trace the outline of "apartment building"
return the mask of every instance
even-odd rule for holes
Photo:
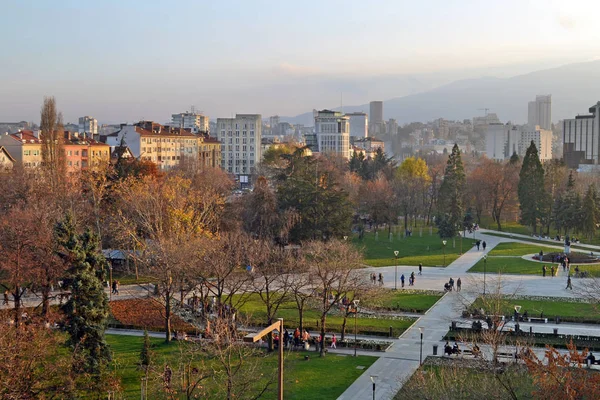
[[[65,137],[63,147],[65,154],[65,163],[67,172],[76,172],[80,170],[84,170],[97,167],[103,164],[108,164],[110,161],[110,146],[106,144],[97,141],[77,132],[65,132]]]
[[[98,121],[94,118],[90,116],[83,116],[85,117],[80,117],[78,121],[78,132],[81,133],[86,133],[92,135],[97,135],[98,133]]]
[[[369,122],[368,115],[363,112],[346,113],[349,118],[350,130],[350,137],[358,139],[364,138],[368,137],[369,129]]]
[[[32,168],[40,166],[42,162],[42,143],[39,137],[40,131],[23,130],[12,134],[6,133],[0,136],[0,146],[5,148],[14,160],[16,164],[20,164],[27,168]]]
[[[551,106],[552,104],[551,95],[537,95],[535,100],[528,103],[528,125],[532,128],[536,126],[541,126],[539,127],[545,130],[552,130],[551,117]]]
[[[120,130],[104,137],[107,144],[112,148],[126,145],[135,158],[155,163],[162,170],[169,170],[185,162],[191,162],[206,166],[220,166],[220,142],[206,134],[194,134],[188,129],[161,125],[152,121],[142,121],[134,125],[123,125]]]
[[[209,133],[209,117],[203,114],[194,112],[183,112],[185,113],[172,114],[172,126],[189,130],[193,133],[200,133],[198,132]]]
[[[236,114],[235,118],[217,118],[217,137],[221,144],[221,166],[227,172],[235,175],[239,178],[253,174],[256,167],[262,157],[261,150],[262,128],[262,118],[260,114]]]
[[[566,164],[572,168],[578,168],[582,165],[596,165],[600,164],[600,101],[589,108],[589,114],[579,115],[572,119],[567,119],[563,120],[563,154]]]
[[[318,147],[318,151],[322,153],[337,154],[348,160],[350,156],[350,132],[349,117],[339,112],[327,110],[323,110],[315,113],[315,130]]]

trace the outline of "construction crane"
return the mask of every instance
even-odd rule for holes
[[[492,109],[486,108],[480,108],[477,110],[484,110],[485,112],[486,117],[488,115],[488,111]]]

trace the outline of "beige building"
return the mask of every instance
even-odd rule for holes
[[[220,143],[206,134],[195,134],[186,129],[166,126],[150,121],[142,121],[135,125],[125,125],[117,132],[106,136],[106,142],[113,149],[122,145],[127,146],[135,158],[155,163],[162,170],[169,170],[185,162],[194,162],[201,166],[220,166]]]
[[[179,128],[188,129],[193,133],[200,133],[198,132],[209,133],[209,117],[203,114],[194,112],[184,112],[186,113],[172,114],[172,125]]]
[[[11,134],[6,133],[0,136],[0,147],[4,147],[15,161],[16,164],[20,164],[27,168],[31,168],[40,166],[42,162],[42,143],[39,137],[40,131],[23,130],[19,132]]]
[[[522,127],[520,143],[520,156],[524,156],[532,141],[534,142],[538,151],[540,161],[544,162],[552,159],[552,131],[543,129],[538,126],[531,128],[527,126]]]

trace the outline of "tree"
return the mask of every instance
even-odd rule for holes
[[[10,292],[13,302],[13,312],[12,318],[17,326],[20,326],[22,311],[22,297],[30,286],[35,277],[36,256],[38,232],[36,224],[28,210],[17,207],[5,215],[0,222],[0,272],[3,276],[1,284],[5,291]]]
[[[300,154],[291,156],[288,167],[280,176],[277,191],[278,204],[281,211],[292,211],[297,213],[299,219],[290,232],[290,241],[295,242],[311,239],[327,240],[336,237],[340,237],[348,233],[351,224],[352,210],[348,195],[339,183],[336,176],[337,172],[333,166],[325,164],[327,160],[317,160],[311,157],[305,157]]]
[[[599,219],[597,199],[597,193],[594,185],[592,183],[588,188],[584,197],[581,212],[581,219],[582,223],[581,228],[583,234],[586,235],[589,240],[593,239],[595,233],[597,229],[597,224],[599,223]]]
[[[514,165],[520,162],[520,158],[516,152],[517,151],[514,151],[510,158],[509,163]]]
[[[377,180],[365,182],[359,190],[360,203],[359,208],[362,212],[368,215],[376,230],[380,224],[387,224],[390,231],[391,225],[397,221],[397,213],[395,205],[395,194],[390,185],[388,180],[380,176]]]
[[[104,334],[109,312],[108,299],[103,289],[102,283],[106,266],[106,261],[98,249],[99,244],[97,236],[88,229],[83,234],[78,234],[71,215],[67,214],[63,220],[57,224],[55,231],[59,242],[63,248],[63,256],[67,263],[68,267],[64,281],[64,287],[71,291],[70,299],[62,306],[62,311],[65,315],[64,325],[69,337],[68,343],[75,352],[73,367],[75,371],[99,376],[104,366],[111,358],[108,346],[105,341]]]
[[[337,240],[326,242],[311,241],[305,244],[304,249],[308,266],[308,273],[313,276],[320,318],[321,334],[321,343],[325,344],[325,339],[327,315],[334,307],[338,306],[343,298],[359,287],[366,285],[363,278],[362,274],[357,274],[355,270],[362,266],[362,258],[359,252],[350,244]],[[325,356],[324,346],[321,346],[320,355]]]
[[[149,367],[151,363],[151,342],[147,330],[144,330],[143,342],[141,351],[140,352],[140,358],[139,362],[142,369],[147,373]]]
[[[438,197],[438,208],[441,214],[445,214],[450,224],[455,226],[459,226],[464,213],[463,206],[463,197],[465,190],[465,174],[460,151],[457,144],[455,144],[450,155],[449,155],[445,171],[444,178],[441,185]]]
[[[546,196],[544,185],[544,170],[538,156],[538,152],[534,142],[532,141],[525,155],[519,176],[518,194],[520,205],[522,223],[532,227],[534,233],[537,233],[537,227],[541,220],[545,215],[547,211],[545,206]]]
[[[50,176],[53,188],[57,186],[64,176],[65,172],[65,156],[63,148],[64,146],[64,129],[62,121],[62,114],[57,111],[56,102],[55,97],[45,97],[41,111],[40,131],[41,130],[40,138],[42,142],[42,149],[41,151],[43,166]]]
[[[423,212],[424,214],[427,193],[431,180],[428,167],[424,159],[420,158],[409,157],[405,159],[399,167],[395,171],[394,182],[396,197],[400,207],[401,212],[404,217],[404,229],[408,229],[408,216]]]

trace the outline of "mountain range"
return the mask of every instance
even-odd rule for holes
[[[486,107],[490,113],[496,113],[502,122],[527,123],[528,102],[534,100],[536,95],[552,94],[552,122],[587,113],[589,107],[600,100],[600,59],[589,62],[570,64],[506,78],[485,77],[460,80],[425,91],[400,97],[384,100],[384,119],[394,118],[401,124],[417,121],[424,122],[440,118],[455,120],[469,119],[483,114]],[[314,125],[312,111],[292,117],[281,117],[282,121],[310,126]],[[343,112],[363,111],[369,113],[369,104],[353,106],[343,106]],[[331,109],[340,110],[339,106]]]

